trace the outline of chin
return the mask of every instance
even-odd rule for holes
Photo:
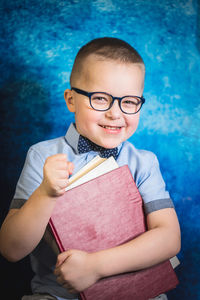
[[[121,143],[111,143],[113,144],[109,143],[111,144],[107,143],[108,144],[103,143],[105,144],[101,144],[99,145],[105,148],[110,149],[117,147],[119,147],[117,146]]]
[[[93,143],[94,143],[98,145],[105,148],[110,149],[117,147],[120,145],[122,141],[121,140],[119,141],[114,140],[107,138],[108,139],[99,140],[91,139]]]

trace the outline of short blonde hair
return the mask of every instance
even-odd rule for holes
[[[102,59],[109,59],[124,63],[135,63],[140,64],[144,67],[144,62],[142,58],[138,52],[129,44],[121,39],[110,37],[104,37],[102,38],[98,38],[91,41],[82,47],[78,52],[75,59],[70,77],[70,81],[71,87],[74,83],[74,79],[81,74],[82,67],[86,58],[91,55],[95,55]]]

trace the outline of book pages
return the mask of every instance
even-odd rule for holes
[[[77,186],[106,173],[115,169],[119,167],[116,161],[113,156],[112,156],[107,159],[97,156],[79,171],[81,171],[79,174],[79,172],[74,175],[75,179],[74,178],[70,181],[68,186],[65,190],[67,191]]]

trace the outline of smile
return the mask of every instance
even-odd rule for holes
[[[122,127],[110,126],[106,126],[102,125],[101,127],[105,128],[106,129],[116,130],[120,130],[121,128]]]
[[[121,133],[122,131],[123,126],[116,126],[104,125],[100,125],[100,126],[106,134],[110,134],[114,135],[113,134],[117,135]]]

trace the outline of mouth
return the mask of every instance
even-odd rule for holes
[[[124,126],[118,126],[104,125],[100,125],[100,126],[104,131],[105,133],[110,134],[119,134],[121,131],[123,127]]]
[[[119,126],[113,126],[103,125],[99,125],[103,128],[113,130],[119,130],[123,127]]]

